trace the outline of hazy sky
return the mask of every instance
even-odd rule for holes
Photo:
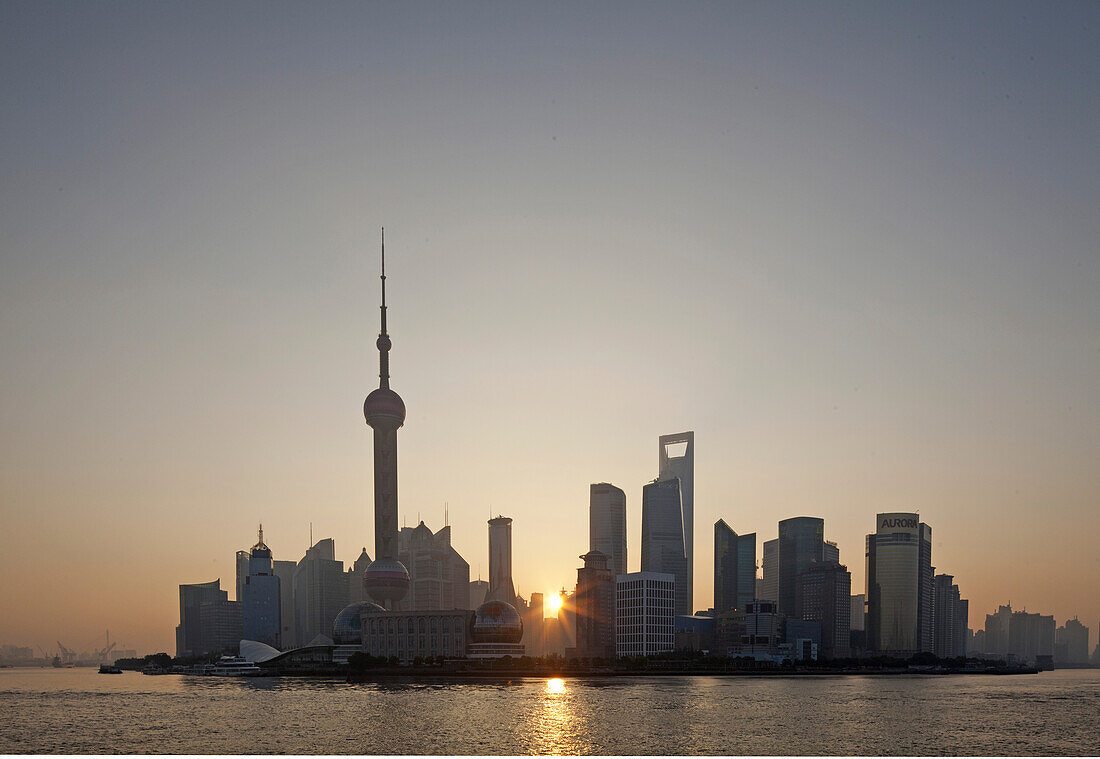
[[[310,537],[333,537],[345,563],[373,544],[371,437],[360,404],[377,380],[378,227],[387,227],[392,381],[409,409],[399,440],[401,522],[440,528],[448,501],[456,548],[486,578],[488,512],[513,516],[515,585],[521,594],[573,585],[587,542],[588,484],[608,480],[628,492],[629,568],[638,568],[641,486],[656,476],[660,433],[696,431],[695,608],[712,605],[712,523],[719,518],[764,542],[789,515],[822,516],[860,593],[865,583],[864,537],[878,512],[917,510],[933,530],[936,571],[955,574],[977,629],[998,603],[1083,620],[1097,634],[1100,570],[1100,5],[1093,3],[517,4],[5,3],[0,11],[0,642],[87,647],[109,629],[122,646],[173,652],[179,584],[220,578],[233,595],[235,550],[252,545],[259,520],[277,559],[300,559]]]

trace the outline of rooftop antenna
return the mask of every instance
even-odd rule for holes
[[[258,536],[258,540],[259,544],[263,544],[263,533],[262,522],[260,522],[259,525]]]
[[[449,526],[449,503],[445,501],[445,526]]]
[[[310,547],[313,547],[313,532],[312,523],[310,520],[309,524],[310,534]]]

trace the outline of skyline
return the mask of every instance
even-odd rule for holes
[[[373,380],[378,226],[390,231],[389,290],[394,380],[410,410],[401,434],[400,524],[440,526],[448,502],[455,548],[488,580],[487,517],[513,517],[513,578],[521,595],[573,586],[578,555],[587,552],[589,484],[609,481],[626,492],[629,572],[640,566],[641,488],[658,474],[653,441],[681,429],[695,431],[695,609],[710,607],[714,521],[770,541],[781,518],[821,516],[858,593],[865,587],[864,542],[877,513],[916,511],[933,529],[932,564],[970,598],[971,627],[1003,603],[1097,626],[1100,424],[1100,256],[1096,256],[1100,63],[1089,48],[1100,10],[1076,4],[1024,22],[1020,5],[886,9],[761,7],[613,10],[323,6],[306,13],[279,4],[264,14],[210,5],[134,7],[9,3],[0,8],[0,94],[13,108],[0,133],[0,266],[0,495],[5,523],[1,553],[0,643],[82,645],[107,629],[130,649],[170,650],[179,583],[232,580],[234,551],[248,546],[258,521],[276,559],[300,559],[309,535],[332,538],[346,567],[373,541],[371,436],[358,411]]]

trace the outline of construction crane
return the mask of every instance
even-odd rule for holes
[[[106,661],[106,657],[109,652],[115,648],[117,642],[111,642],[105,647],[95,652],[95,657],[98,663],[102,663]]]
[[[72,663],[75,659],[75,652],[67,648],[57,640],[62,662],[67,663]]]

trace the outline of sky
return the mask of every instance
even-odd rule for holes
[[[409,409],[399,436],[400,523],[442,528],[447,503],[455,545],[477,576],[487,577],[487,517],[513,517],[513,579],[521,595],[573,586],[587,542],[588,485],[608,480],[627,491],[629,569],[640,567],[641,487],[657,476],[659,434],[695,431],[695,609],[711,607],[714,520],[764,542],[787,516],[822,516],[859,593],[865,586],[864,539],[879,512],[916,511],[933,529],[933,565],[956,578],[977,630],[998,604],[1081,620],[1096,634],[1100,620],[1100,213],[1100,7],[1093,3],[278,3],[3,2],[0,13],[0,643],[84,649],[110,633],[122,648],[173,652],[179,584],[220,579],[233,597],[235,551],[253,545],[259,521],[276,559],[299,559],[313,537],[332,537],[345,564],[373,545],[371,438],[360,404],[377,382],[378,229],[385,225],[392,385]]]

